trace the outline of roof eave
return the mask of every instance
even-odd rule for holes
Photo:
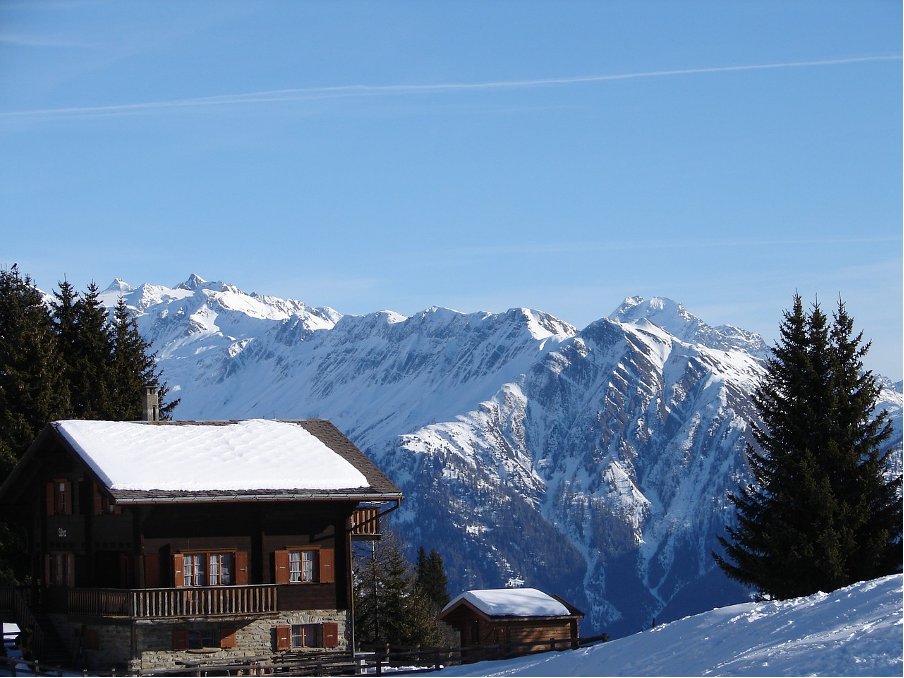
[[[220,494],[198,493],[183,493],[172,495],[131,496],[115,491],[111,493],[117,505],[142,504],[204,503],[281,501],[333,501],[337,500],[378,502],[399,501],[405,499],[401,493],[376,495],[357,492],[303,492],[291,493],[287,492],[273,493],[224,493]]]

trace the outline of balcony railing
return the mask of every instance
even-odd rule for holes
[[[355,509],[351,519],[351,533],[352,539],[359,540],[378,540],[380,535],[379,515],[380,517],[379,508],[375,507],[364,507]]]
[[[204,587],[153,589],[117,589],[73,588],[68,591],[67,610],[69,614],[108,617],[143,618],[154,618],[269,614],[277,611],[277,585],[250,585],[242,586]]]

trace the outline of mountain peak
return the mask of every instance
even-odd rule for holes
[[[102,292],[116,292],[125,293],[133,291],[135,289],[133,287],[119,278],[115,278],[114,281]]]
[[[627,297],[621,305],[610,315],[609,319],[626,323],[635,322],[642,319],[649,320],[677,337],[683,339],[688,338],[706,325],[692,314],[681,304],[665,297],[654,297],[648,300],[639,296]]]
[[[193,272],[186,281],[176,286],[176,289],[195,290],[208,282]]]
[[[712,349],[727,350],[737,349],[746,351],[758,358],[766,358],[769,354],[769,349],[759,335],[728,325],[713,327],[708,325],[689,311],[681,304],[665,297],[653,297],[647,300],[639,296],[627,297],[619,307],[609,316],[610,320],[623,323],[635,323],[641,320],[646,320],[660,327],[683,342],[702,345]]]

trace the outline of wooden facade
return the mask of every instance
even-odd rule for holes
[[[324,420],[295,421],[362,472],[369,485],[340,491],[322,490],[165,491],[112,489],[105,485],[103,470],[97,468],[50,423],[0,489],[0,508],[29,538],[33,587],[16,592],[31,606],[30,622],[42,636],[54,635],[86,666],[125,665],[131,669],[178,665],[185,652],[200,651],[248,655],[307,648],[348,648],[353,641],[351,539],[375,538],[379,515],[398,506],[402,493],[350,441]],[[146,422],[148,426],[223,426],[231,422]],[[11,620],[14,611],[2,611]]]
[[[581,611],[557,596],[550,597],[561,604],[561,614],[527,614],[517,610],[508,611],[503,609],[489,610],[473,599],[469,600],[463,594],[451,602],[439,615],[439,619],[458,631],[463,652],[463,656],[467,656],[467,648],[492,645],[516,645],[511,651],[512,655],[549,649],[551,640],[575,640],[579,639],[579,619],[584,616]]]

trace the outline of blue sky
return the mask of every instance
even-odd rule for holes
[[[628,295],[671,297],[710,324],[732,323],[773,339],[795,291],[831,309],[840,294],[873,347],[866,366],[895,379],[902,378],[902,13],[901,2],[242,2],[218,1],[152,2],[6,0],[0,7],[0,266],[16,264],[46,290],[64,277],[82,290],[93,279],[103,288],[113,279],[174,285],[192,274],[350,314],[392,309],[408,315],[435,304],[467,312],[525,306],[544,310],[580,327],[609,314]]]

